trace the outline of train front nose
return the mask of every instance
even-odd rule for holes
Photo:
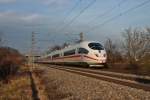
[[[106,63],[107,58],[107,54],[106,53],[104,50],[99,50],[99,62],[102,63]]]

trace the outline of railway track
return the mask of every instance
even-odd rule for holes
[[[131,87],[133,88],[142,89],[146,91],[150,91],[150,77],[148,76],[142,76],[130,74],[124,74],[112,72],[105,71],[95,70],[88,69],[82,68],[77,68],[64,66],[60,66],[54,65],[55,66],[50,66],[48,67],[52,68],[65,71],[81,75],[88,77],[96,78],[97,79],[106,81],[111,82],[118,84],[119,84]]]

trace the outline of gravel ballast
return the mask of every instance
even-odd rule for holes
[[[71,73],[55,69],[46,67],[41,68],[45,70],[45,72],[42,76],[42,77],[45,81],[47,90],[47,95],[49,95],[49,99],[52,100],[52,99],[57,100],[97,100],[150,100],[150,92],[142,90],[143,89],[137,89],[126,86],[120,85],[113,83],[105,81],[92,78]]]

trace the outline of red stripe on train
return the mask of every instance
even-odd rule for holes
[[[70,58],[81,57],[82,55],[73,55],[71,56],[67,56],[61,57],[53,58],[53,60],[66,58]],[[99,60],[92,57],[85,55],[84,54],[83,57],[84,57],[94,60],[98,61]]]
[[[85,55],[84,56],[84,57],[92,59],[97,61],[99,60],[92,57]]]
[[[54,58],[52,59],[59,59],[68,58],[81,57],[81,55],[74,55],[70,56],[66,56]]]

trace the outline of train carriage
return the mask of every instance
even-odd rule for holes
[[[47,59],[43,61],[47,63],[63,64],[67,64],[80,65],[87,66],[87,65],[91,67],[94,66],[101,66],[106,64],[107,58],[106,51],[104,47],[98,42],[92,41],[85,41],[74,45],[66,47],[66,48],[52,52],[43,58]],[[42,62],[43,57],[38,61]]]

